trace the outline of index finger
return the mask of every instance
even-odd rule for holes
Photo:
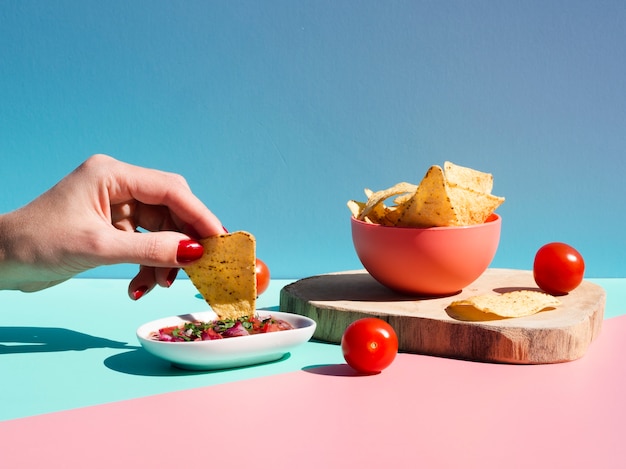
[[[140,167],[121,162],[109,157],[110,161],[107,182],[107,187],[111,203],[117,203],[130,199],[134,199],[145,204],[166,206],[171,212],[173,217],[181,221],[183,225],[188,225],[201,238],[223,233],[224,230],[220,221],[192,191],[184,177],[178,174]]]

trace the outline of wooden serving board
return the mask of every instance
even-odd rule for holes
[[[314,339],[339,344],[345,328],[355,320],[365,317],[379,317],[390,323],[398,335],[400,351],[485,362],[528,364],[560,363],[583,357],[589,345],[600,333],[605,308],[606,294],[603,288],[585,280],[575,291],[559,297],[560,305],[528,317],[503,319],[493,315],[470,319],[456,317],[448,307],[452,301],[479,294],[504,292],[523,289],[538,290],[531,271],[504,269],[488,269],[479,279],[459,293],[451,296],[433,298],[404,296],[388,289],[377,282],[364,270],[341,272],[306,278],[285,286],[280,292],[280,310],[300,314],[314,319],[317,323]]]

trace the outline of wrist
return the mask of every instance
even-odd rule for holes
[[[21,236],[17,232],[17,226],[19,226],[15,212],[8,212],[10,213],[0,214],[0,290],[17,290],[21,289],[21,279],[23,272],[23,266],[16,257],[16,245],[15,240]]]
[[[12,284],[12,275],[9,268],[10,261],[8,251],[9,253],[9,239],[11,230],[9,227],[9,214],[0,214],[0,290],[11,289],[15,288]]]

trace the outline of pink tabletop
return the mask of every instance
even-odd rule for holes
[[[508,467],[623,467],[626,455],[623,437],[626,433],[626,383],[623,360],[626,355],[626,315],[606,320],[601,335],[579,361],[554,365],[528,366],[485,364],[400,353],[393,365],[378,376],[357,376],[344,364],[324,365],[294,372],[2,422],[0,426],[0,467],[46,467],[80,468],[141,467],[264,467],[271,464],[273,468],[342,467]]]

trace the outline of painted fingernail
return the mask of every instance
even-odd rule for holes
[[[172,269],[169,273],[166,280],[167,286],[170,287],[173,283],[177,276],[178,272],[179,269]]]
[[[203,246],[196,241],[192,240],[183,240],[179,242],[177,253],[177,262],[182,263],[186,263],[194,261],[202,257],[203,251]]]
[[[225,233],[229,233],[227,229],[223,226],[222,225],[222,229],[223,229]]]
[[[148,288],[147,286],[141,286],[132,292],[132,296],[133,300],[137,301],[139,299],[147,292]]]

